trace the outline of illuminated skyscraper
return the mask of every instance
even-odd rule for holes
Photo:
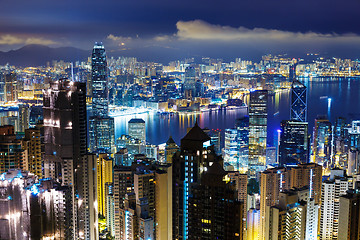
[[[19,104],[19,132],[24,132],[26,131],[24,130],[29,128],[29,122],[30,112],[29,105],[25,104]]]
[[[189,239],[188,233],[189,229],[189,221],[188,217],[189,213],[189,206],[190,184],[200,181],[201,176],[207,169],[210,165],[210,163],[215,161],[219,158],[214,152],[207,148],[210,144],[210,137],[200,128],[196,122],[195,126],[189,131],[185,137],[181,139],[180,151],[176,152],[173,158],[173,171],[172,175],[173,179],[173,185],[172,189],[173,199],[173,239]]]
[[[64,184],[74,184],[74,172],[79,163],[81,157],[85,155],[87,151],[87,140],[86,133],[87,129],[86,112],[86,87],[85,83],[73,82],[64,79],[51,83],[50,88],[44,92],[44,103],[43,107],[44,117],[44,140],[45,144],[44,165],[44,173],[46,178],[50,177],[58,180]]]
[[[97,159],[97,189],[98,209],[98,213],[105,217],[106,216],[107,208],[106,204],[107,192],[107,184],[112,184],[113,180],[113,159],[109,158],[107,154],[99,154],[98,158]]]
[[[17,83],[17,78],[15,73],[13,72],[12,72],[5,75],[5,84],[4,88],[5,98],[5,102],[15,102],[18,100]]]
[[[115,153],[114,119],[108,116],[109,95],[108,80],[108,73],[105,49],[102,43],[95,43],[92,54],[92,74],[91,83],[92,89],[92,116],[89,121],[89,146],[90,152],[99,153]]]
[[[102,43],[95,43],[92,54],[92,67],[91,71],[92,91],[92,106],[93,116],[106,117],[108,116],[109,94],[108,85],[108,73],[105,48]]]
[[[251,176],[256,176],[257,173],[265,170],[266,160],[266,154],[267,132],[267,102],[268,94],[267,90],[261,90],[257,91],[250,92],[249,113],[249,159],[248,163],[249,167],[249,171]]]
[[[292,121],[282,121],[281,124],[280,142],[279,151],[279,166],[293,166],[302,163],[309,163],[309,147],[308,126],[308,122]]]
[[[173,156],[179,149],[178,145],[175,142],[171,136],[170,136],[167,142],[166,141],[165,152],[165,162],[168,163],[172,163],[172,160]]]
[[[27,159],[27,168],[26,170],[32,173],[37,175],[40,178],[42,178],[42,165],[44,145],[43,140],[43,128],[41,124],[39,124],[34,128],[26,129],[25,132],[25,137],[22,141],[23,148],[26,153],[25,159],[26,157]]]
[[[132,118],[128,123],[128,135],[133,138],[136,139],[140,140],[144,142],[146,141],[146,130],[145,121],[142,119]]]
[[[249,118],[248,116],[244,116],[243,118],[237,120],[237,130],[238,156],[239,169],[237,170],[243,173],[247,172],[248,168],[249,152]]]
[[[185,70],[185,78],[183,87],[184,89],[185,97],[188,98],[192,98],[196,96],[196,72],[194,67],[187,67]]]
[[[299,81],[295,79],[294,79],[292,83],[291,90],[291,99],[290,114],[290,118],[291,120],[295,120],[303,122],[307,122],[307,89],[305,85]]]
[[[115,134],[114,119],[110,117],[100,117],[94,116],[89,118],[89,146],[90,152],[97,153],[109,153],[107,154],[115,153]]]
[[[237,129],[225,129],[225,136],[224,157],[224,164],[225,168],[229,171],[239,171],[240,167],[239,165],[238,150],[237,133]]]
[[[322,117],[319,117],[315,119],[315,123],[313,135],[313,147],[312,152],[314,160],[314,162],[319,164],[325,167],[329,167],[331,163],[330,162],[331,153],[332,149],[331,147],[332,135],[332,124],[326,118]]]

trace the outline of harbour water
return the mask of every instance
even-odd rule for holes
[[[164,115],[156,113],[146,113],[115,117],[115,131],[116,139],[127,132],[127,122],[132,118],[141,118],[145,120],[147,141],[153,144],[158,144],[165,143],[171,134],[176,143],[180,144],[180,139],[185,136],[188,127],[192,127],[197,117],[200,127],[212,129],[220,129],[224,135],[224,129],[234,127],[237,118],[247,114],[246,109],[233,109],[229,110],[219,110],[210,112],[192,113],[181,113],[169,115]],[[316,116],[321,115],[329,116],[331,121],[334,123],[337,117],[345,117],[348,122],[355,119],[360,119],[360,78],[314,78],[312,79],[299,79],[308,87],[308,115],[309,129],[312,130]],[[290,97],[288,89],[269,97],[268,112],[268,144],[273,145],[276,140],[277,130],[279,128],[281,120],[285,120],[289,119],[290,111]],[[329,97],[331,99],[329,104]]]

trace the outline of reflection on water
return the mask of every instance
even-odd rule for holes
[[[186,133],[187,128],[193,126],[197,117],[199,125],[211,129],[221,129],[224,135],[224,129],[234,127],[236,119],[246,114],[246,109],[237,109],[235,110],[221,110],[214,112],[192,113],[185,113],[169,115],[162,115],[154,113],[148,113],[117,117],[115,119],[116,130],[115,133],[117,137],[127,132],[127,123],[130,119],[135,117],[142,118],[146,121],[147,129],[147,138],[150,143],[156,144],[165,143],[171,134],[175,141],[180,145],[180,140]],[[317,115],[328,115],[328,99],[319,97],[327,96],[332,99],[331,106],[331,120],[334,124],[336,118],[341,116],[347,118],[348,122],[355,119],[360,119],[360,82],[358,78],[353,78],[331,79],[314,79],[311,81],[308,79],[300,79],[308,88],[308,112],[309,130],[313,129],[315,119]],[[273,146],[277,133],[277,129],[279,129],[281,120],[288,120],[290,113],[289,105],[290,98],[289,91],[283,91],[269,97],[268,114],[268,144]]]

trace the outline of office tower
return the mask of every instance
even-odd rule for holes
[[[243,216],[245,205],[241,201],[236,201],[237,197],[234,193],[236,193],[235,186],[224,178],[227,174],[219,162],[214,162],[202,175],[199,181],[189,186],[191,197],[189,197],[188,214],[188,238],[183,239],[243,239]]]
[[[172,163],[172,160],[173,156],[179,149],[178,145],[175,142],[171,136],[170,136],[167,142],[166,141],[165,152],[165,162],[168,163]]]
[[[320,228],[320,240],[333,239],[337,239],[338,235],[339,227],[339,203],[341,195],[345,195],[347,190],[352,189],[352,183],[351,178],[344,176],[344,170],[335,169],[337,170],[331,170],[331,173],[329,179],[323,182],[322,187],[321,205]]]
[[[299,188],[307,187],[309,190],[309,197],[313,199],[314,199],[315,203],[319,205],[321,201],[321,197],[322,175],[322,166],[314,163],[309,163],[307,164],[299,164],[298,166],[289,168],[288,170],[290,175],[290,188],[296,188],[301,189]]]
[[[44,174],[46,178],[51,178],[56,179],[64,184],[74,184],[74,174],[82,156],[86,154],[87,141],[86,102],[86,95],[85,83],[78,82],[74,82],[64,79],[50,83],[50,88],[44,92],[44,102],[43,106],[44,120],[44,140],[45,144],[44,165]]]
[[[30,111],[29,119],[29,123],[30,127],[35,127],[35,126],[40,120],[42,123],[43,119],[43,111],[42,106],[31,106]]]
[[[309,163],[309,152],[310,140],[308,136],[308,123],[299,121],[291,121],[285,120],[281,122],[280,144],[279,149],[279,166],[293,166],[298,164]]]
[[[145,147],[145,154],[147,158],[152,159],[152,161],[153,161],[157,162],[159,158],[159,147],[156,145],[150,144],[146,144]]]
[[[27,169],[27,158],[25,158],[23,149],[22,148],[21,140],[16,139],[16,135],[15,135],[13,126],[1,126],[0,129],[0,173],[4,173],[10,169]]]
[[[10,72],[12,73],[5,74],[5,84],[4,88],[5,98],[5,102],[15,102],[18,100],[17,85],[17,78],[15,73],[14,72]]]
[[[194,127],[187,133],[185,137],[181,139],[180,151],[176,152],[173,158],[173,171],[172,175],[173,179],[173,185],[172,189],[173,197],[173,239],[188,239],[189,225],[189,221],[188,217],[189,211],[189,205],[190,185],[199,181],[200,181],[202,174],[207,170],[211,163],[220,160],[211,148],[207,148],[210,144],[210,137],[200,128],[196,122]]]
[[[194,98],[196,95],[196,72],[194,67],[187,67],[185,70],[185,78],[183,87],[184,93],[186,98]]]
[[[29,128],[29,126],[30,110],[28,105],[24,104],[19,104],[19,127],[18,131],[20,132],[24,132],[26,131],[24,130]]]
[[[238,154],[237,129],[225,129],[225,136],[224,157],[224,165],[226,170],[231,171],[239,171],[240,169]]]
[[[335,124],[333,128],[332,149],[333,154],[332,155],[332,161],[335,167],[346,167],[348,162],[348,131],[347,127],[346,120],[345,118],[339,117],[338,119],[337,117]]]
[[[312,152],[314,161],[313,162],[317,163],[325,167],[325,168],[330,166],[331,147],[332,135],[332,126],[330,122],[326,118],[322,117],[319,117],[315,119],[315,123],[313,137],[313,147]]]
[[[113,172],[113,159],[109,158],[108,154],[99,154],[97,160],[97,189],[98,209],[98,213],[105,217],[107,209],[106,208],[106,198],[108,193],[106,188],[108,184],[112,184],[113,180],[112,178]]]
[[[126,148],[120,148],[116,154],[114,154],[114,158],[115,162],[114,165],[121,166],[131,166],[131,162],[129,158],[128,151],[128,149]]]
[[[289,66],[289,80],[295,80],[296,78],[296,68],[297,64],[296,63]]]
[[[265,90],[256,91],[250,92],[249,111],[249,158],[248,163],[250,176],[254,177],[260,172],[265,170],[266,160],[266,152],[267,130],[267,104],[268,92]]]
[[[128,135],[133,138],[141,141],[146,142],[146,130],[145,121],[142,119],[132,118],[128,123]]]
[[[346,195],[340,196],[339,220],[339,230],[338,239],[343,240],[360,239],[360,193],[356,193],[355,191],[349,191]]]
[[[108,73],[105,49],[102,43],[95,43],[92,54],[92,76],[91,80],[92,90],[92,115],[89,120],[89,146],[90,152],[97,153],[108,153],[110,154],[115,153],[115,144],[114,123],[114,119],[108,116],[109,95],[108,80]]]
[[[236,126],[238,134],[237,138],[238,146],[238,155],[239,171],[243,173],[246,173],[248,169],[249,151],[249,118],[248,116],[244,116],[244,117],[237,120],[237,122]]]
[[[43,127],[39,124],[34,128],[26,129],[25,132],[25,136],[23,140],[22,138],[22,144],[23,148],[26,153],[26,158],[27,166],[26,170],[36,175],[40,178],[42,178],[42,172],[43,152],[44,148],[43,137]]]
[[[19,132],[19,121],[18,116],[12,115],[8,116],[5,116],[1,117],[1,125],[10,125],[14,126],[14,129],[15,133]]]
[[[47,179],[39,181],[35,175],[24,171],[11,169],[7,172],[0,175],[0,189],[1,193],[0,200],[1,217],[0,232],[0,239],[17,239],[21,240],[32,239],[74,239],[74,225],[72,219],[74,218],[73,205],[73,200],[71,187],[65,186],[60,186],[57,182]]]
[[[108,84],[108,73],[105,48],[102,43],[95,43],[92,53],[92,59],[91,63],[92,69],[91,68],[92,94],[92,110],[93,116],[104,117],[108,116],[109,95]]]
[[[210,139],[210,144],[215,147],[214,148],[216,154],[220,155],[222,154],[221,145],[221,129],[213,129],[211,130],[207,128],[204,128],[203,131],[209,135]]]
[[[124,209],[125,206],[124,201],[126,195],[131,193],[134,189],[133,184],[133,173],[131,167],[119,166],[115,166],[113,172],[113,187],[114,209],[115,210],[114,217],[114,224],[115,240],[123,240],[119,237],[125,234],[122,232],[121,219],[123,212],[120,211],[120,209]]]
[[[299,81],[294,79],[291,86],[291,92],[290,119],[298,121],[305,122],[307,121],[307,89],[305,85]]]
[[[156,239],[172,239],[172,222],[173,218],[172,213],[172,165],[167,165],[162,169],[158,169],[155,173],[155,181],[156,179],[155,188],[155,227]]]
[[[78,239],[84,239],[95,240],[99,239],[98,220],[98,210],[97,187],[97,156],[92,154],[82,155],[76,173],[75,198],[76,196],[77,208],[76,229],[75,233]]]
[[[284,191],[289,189],[289,177],[288,173],[285,168],[272,168],[265,171],[261,173],[260,180],[260,192],[261,196],[260,201],[260,224],[259,239],[264,239],[268,234],[266,231],[266,222],[268,219],[268,208],[279,204],[279,196],[280,192]]]
[[[110,154],[115,153],[115,134],[114,119],[110,117],[100,117],[94,116],[89,118],[89,146],[90,152],[97,153],[106,153]]]
[[[349,147],[352,148],[360,148],[360,121],[352,121],[351,128],[348,129],[348,131],[349,137],[348,135],[349,141]]]
[[[5,77],[3,73],[1,71],[0,73],[0,102],[5,102]]]

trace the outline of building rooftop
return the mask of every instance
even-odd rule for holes
[[[146,122],[142,119],[136,118],[131,119],[128,123],[144,123]]]

